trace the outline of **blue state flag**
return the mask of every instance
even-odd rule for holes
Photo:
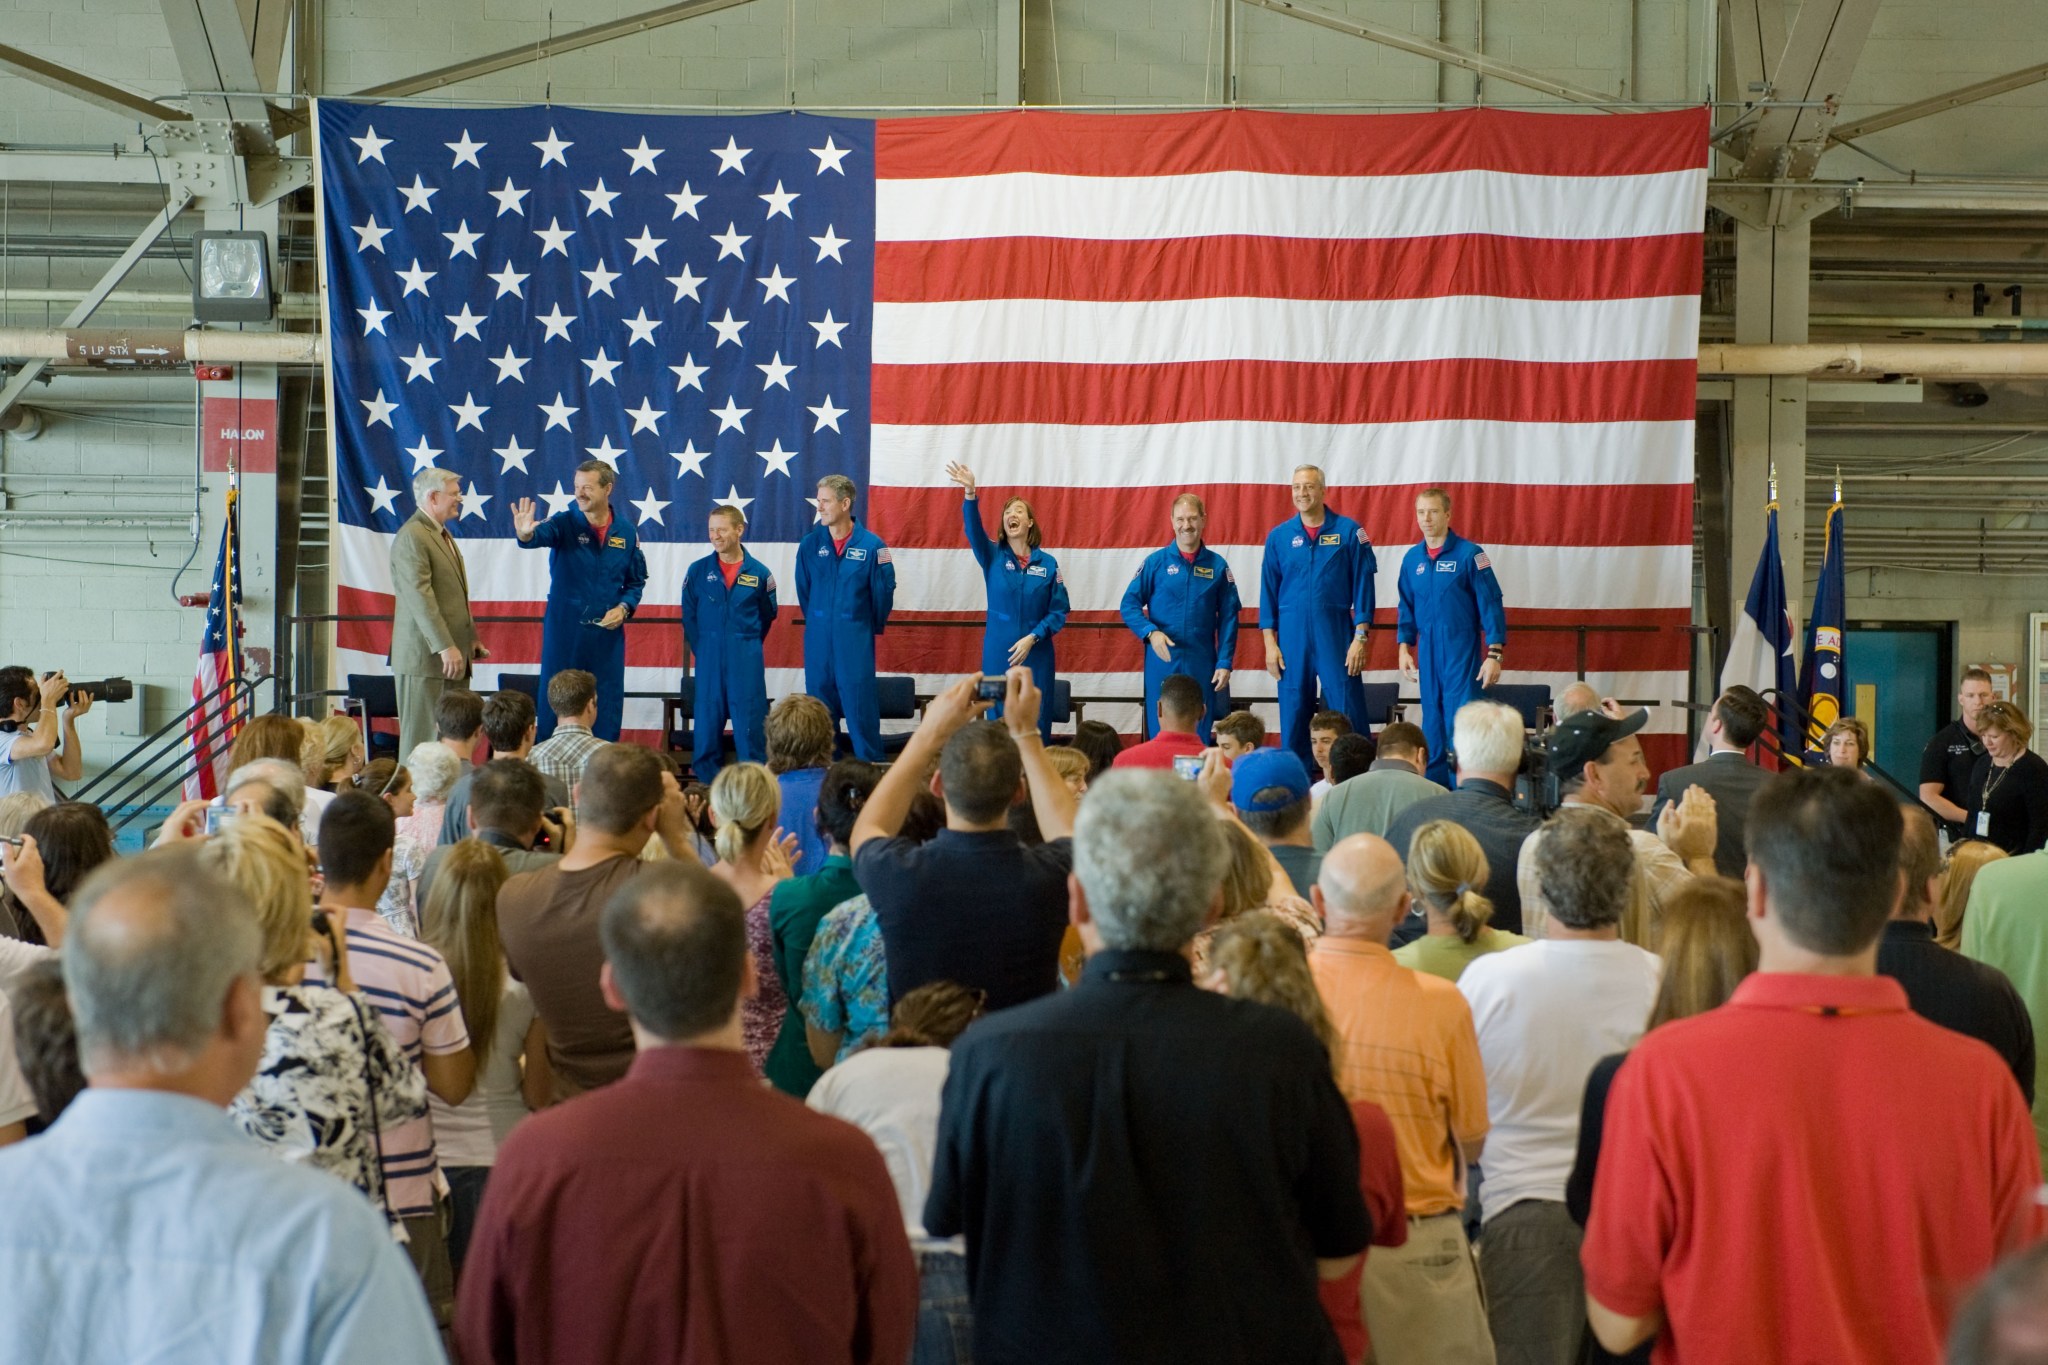
[[[1843,557],[1843,508],[1838,487],[1835,500],[1827,513],[1825,548],[1806,639],[1799,693],[1809,717],[1804,746],[1808,763],[1825,762],[1824,735],[1840,716],[1845,684],[1844,628],[1845,624],[1845,573]]]

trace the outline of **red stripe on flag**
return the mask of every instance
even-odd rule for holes
[[[1478,542],[1549,546],[1630,546],[1690,544],[1692,537],[1693,487],[1689,484],[1573,486],[1567,485],[1446,484],[1457,511],[1457,530]],[[1150,526],[1162,546],[1171,537],[1170,506],[1179,493],[1193,492],[1205,498],[1209,518],[1206,540],[1217,545],[1257,545],[1290,511],[1284,489],[1265,485],[1203,484],[1168,487],[1015,487],[989,483],[982,501],[991,513],[1017,496],[1030,502],[1052,550],[1127,547]],[[867,515],[874,525],[887,527],[890,544],[904,548],[954,549],[963,547],[959,493],[955,489],[878,486],[869,491]],[[1382,558],[1402,553],[1417,536],[1414,513],[1416,484],[1341,486],[1332,490],[1331,505],[1364,524]],[[1151,547],[1133,548],[1133,567]],[[1237,566],[1242,573],[1256,573],[1257,564]]]
[[[876,127],[876,172],[883,179],[935,178],[1023,172],[1111,177],[1182,175],[1236,170],[1314,176],[1411,175],[1477,170],[1556,176],[1636,175],[1695,170],[1706,165],[1711,113],[1705,107],[1621,118],[1595,114],[1576,117],[1502,110],[1462,110],[1423,114],[1301,115],[1248,110],[1112,116],[1023,111],[986,116],[883,119]]]
[[[1587,241],[1468,235],[1391,239],[1312,240],[1245,236],[1129,241],[1017,238],[877,243],[874,297],[879,304],[1034,297],[1116,302],[1233,297],[1340,300],[1408,300],[1457,295],[1553,300],[1591,300],[1698,295],[1703,261],[1696,233]]]
[[[873,418],[877,424],[932,425],[1014,423],[1118,425],[1230,420],[1325,424],[1388,423],[1459,419],[1529,422],[1692,421],[1696,414],[1696,362],[1687,360],[1563,364],[1459,359],[1379,364],[1316,364],[1248,360],[1131,366],[1039,363],[873,366]]]

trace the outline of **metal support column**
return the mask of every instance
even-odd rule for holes
[[[1728,562],[1715,568],[1726,573],[1731,604],[1744,600],[1763,540],[1763,513],[1774,468],[1779,495],[1779,530],[1789,605],[1796,621],[1803,592],[1805,520],[1806,424],[1809,381],[1801,375],[1733,379]],[[1807,341],[1811,244],[1810,217],[1786,225],[1761,227],[1736,223],[1736,335],[1739,343],[1797,343]]]

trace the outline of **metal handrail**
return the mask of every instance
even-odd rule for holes
[[[1776,688],[1766,688],[1760,694],[1774,710],[1782,709],[1801,725],[1803,732],[1810,732],[1818,722],[1797,698],[1786,695]],[[1874,757],[1864,763],[1861,770],[1881,780],[1898,794],[1903,802],[1929,809],[1916,790],[1910,789],[1876,762]],[[1782,735],[1778,727],[1773,724],[1758,738],[1766,751],[1778,754],[1781,760],[1789,756],[1784,752]],[[1797,758],[1803,766],[1804,750]]]
[[[145,809],[182,788],[188,775],[214,760],[232,744],[224,722],[191,736],[185,727],[196,713],[256,715],[256,690],[267,683],[275,690],[275,677],[265,674],[255,678],[233,678],[216,686],[113,762],[73,795],[73,800],[89,800],[105,809],[127,812],[111,822],[116,833],[140,817]]]

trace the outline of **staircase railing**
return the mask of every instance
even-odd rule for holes
[[[1774,689],[1765,689],[1762,695],[1775,712],[1787,715],[1797,722],[1802,734],[1810,734],[1816,729],[1824,729],[1798,699]],[[1915,805],[1924,805],[1916,787],[1910,788],[1873,760],[1864,763],[1862,771],[1894,789],[1904,802]],[[1804,753],[1791,757],[1784,753],[1780,726],[1774,723],[1760,737],[1760,747],[1767,753],[1777,756],[1782,763],[1793,757],[1803,764]]]
[[[277,680],[268,674],[253,678],[233,678],[219,685],[130,749],[73,794],[70,799],[93,802],[108,812],[110,823],[117,833],[139,818],[149,808],[182,791],[186,778],[228,751],[233,741],[227,730],[230,717],[246,718],[261,713],[256,700],[259,689],[269,685],[274,703]],[[196,733],[187,729],[195,715],[205,718]]]

